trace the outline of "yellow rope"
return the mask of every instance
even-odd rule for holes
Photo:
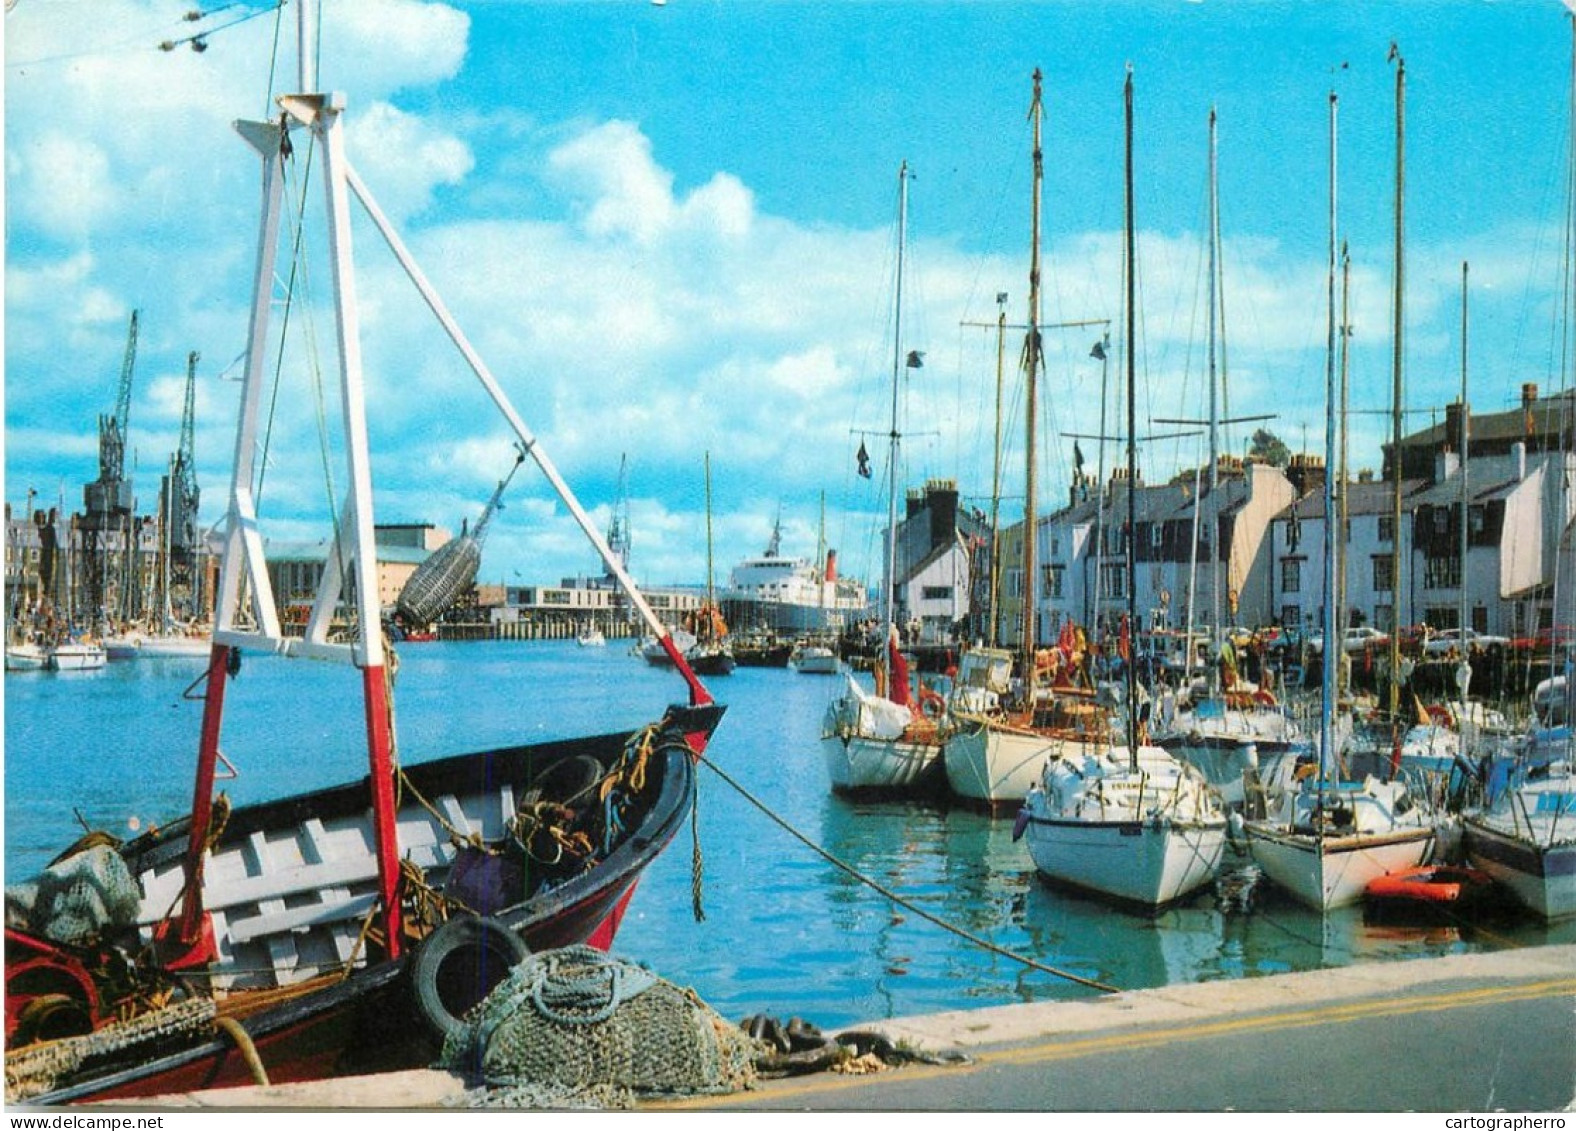
[[[249,1034],[236,1018],[225,1016],[215,1017],[214,1025],[234,1042],[251,1072],[255,1083],[265,1087],[270,1083],[263,1063]]]

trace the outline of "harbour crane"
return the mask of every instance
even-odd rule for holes
[[[81,545],[81,590],[79,602],[67,595],[74,611],[79,609],[91,622],[108,621],[114,615],[125,619],[136,612],[127,605],[136,587],[125,582],[132,560],[131,534],[134,503],[133,485],[126,472],[125,455],[128,436],[130,403],[138,341],[139,311],[131,312],[113,415],[99,415],[99,479],[84,486],[83,538]],[[119,570],[110,558],[118,558]]]
[[[195,618],[200,611],[197,589],[197,565],[200,557],[198,512],[199,498],[194,455],[195,401],[196,372],[200,354],[191,350],[188,359],[183,411],[177,448],[161,487],[160,511],[161,549],[165,563],[162,610],[166,618],[178,612],[186,619]]]

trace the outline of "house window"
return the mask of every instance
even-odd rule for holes
[[[1290,604],[1282,606],[1281,619],[1281,624],[1288,628],[1295,628],[1301,624],[1302,613],[1299,605]]]
[[[927,601],[940,601],[951,600],[953,593],[953,588],[949,586],[924,586],[922,590],[922,598]]]
[[[1372,588],[1377,592],[1390,592],[1392,588],[1393,555],[1373,555],[1372,560],[1373,575],[1372,580]]]
[[[1377,538],[1379,542],[1394,542],[1394,515],[1382,515],[1377,517]]]
[[[1287,593],[1300,592],[1301,559],[1282,559],[1282,582],[1281,587],[1282,591]]]
[[[1424,587],[1433,589],[1446,588],[1459,588],[1461,584],[1461,559],[1458,554],[1447,556],[1429,556],[1425,559],[1423,583]]]
[[[1061,565],[1054,565],[1047,568],[1045,572],[1045,596],[1055,599],[1061,599],[1064,595],[1064,585],[1065,567]]]
[[[1109,598],[1118,598],[1125,597],[1127,593],[1127,574],[1125,562],[1115,562],[1113,563],[1102,563],[1100,580],[1101,596]]]
[[[1022,569],[1012,569],[1004,572],[1002,580],[1006,595],[1010,598],[1022,598]]]

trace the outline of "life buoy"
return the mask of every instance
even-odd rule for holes
[[[1260,688],[1254,692],[1253,697],[1254,701],[1258,704],[1264,706],[1272,707],[1277,705],[1277,700],[1273,693],[1265,688]]]
[[[463,1017],[506,977],[511,969],[530,954],[523,939],[495,917],[464,915],[448,920],[431,933],[416,952],[411,969],[412,990],[417,1014],[440,1040],[463,1028]]]
[[[920,690],[919,697],[920,710],[925,717],[934,721],[939,720],[945,711],[945,702],[941,695],[927,687]]]

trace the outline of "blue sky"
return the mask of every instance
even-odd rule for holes
[[[411,0],[325,3],[321,86],[347,92],[350,157],[528,423],[604,529],[625,467],[635,577],[649,585],[705,580],[704,456],[710,453],[715,574],[762,548],[779,513],[788,554],[813,555],[822,522],[848,573],[875,576],[884,489],[854,474],[861,433],[882,466],[890,389],[897,168],[913,168],[901,348],[924,350],[925,368],[905,372],[902,482],[952,477],[972,504],[988,509],[995,424],[995,332],[998,292],[1012,324],[1027,317],[1030,75],[1045,72],[1044,323],[1107,319],[1120,337],[1123,74],[1135,77],[1140,420],[1204,416],[1207,114],[1218,110],[1227,412],[1260,415],[1293,448],[1323,453],[1330,91],[1338,95],[1339,230],[1352,249],[1352,460],[1376,469],[1390,405],[1396,44],[1406,63],[1405,385],[1409,427],[1438,418],[1461,387],[1461,263],[1470,263],[1468,397],[1476,412],[1509,408],[1524,381],[1557,388],[1572,30],[1560,0],[952,2],[750,0],[422,3]],[[96,418],[113,407],[130,311],[141,320],[130,427],[138,497],[147,510],[178,432],[188,351],[199,350],[196,451],[207,521],[219,519],[228,476],[255,227],[256,165],[229,122],[262,115],[295,71],[290,7],[276,56],[276,14],[264,3],[225,5],[190,23],[191,0],[15,0],[6,13],[5,497],[18,506],[29,488],[80,509],[82,484],[96,475]],[[357,220],[379,519],[460,527],[513,462],[507,435],[370,230]],[[1117,427],[1121,393],[1087,354],[1099,328],[1047,332],[1041,498],[1065,498],[1075,432]],[[595,569],[594,558],[538,475],[521,473],[491,531],[482,580],[547,581]],[[321,537],[328,494],[307,382],[282,395],[271,455],[264,529],[278,537]],[[1020,514],[1022,390],[1008,342],[1006,515]],[[334,371],[328,322],[300,317],[293,374]],[[1195,437],[1144,445],[1144,477],[1163,480],[1204,455]],[[158,48],[203,32],[206,51]],[[1251,429],[1236,427],[1225,446],[1240,453]],[[315,268],[312,300],[326,293],[326,267]]]

